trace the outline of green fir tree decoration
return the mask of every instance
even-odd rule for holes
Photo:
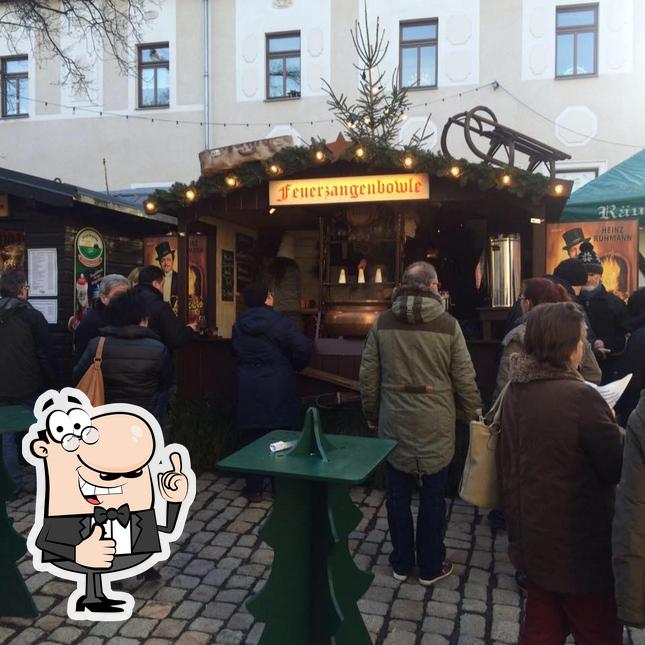
[[[363,25],[356,20],[354,29],[350,31],[354,47],[360,63],[354,65],[360,76],[357,99],[353,102],[343,93],[337,94],[328,82],[323,79],[324,89],[329,97],[328,104],[332,112],[344,129],[345,136],[350,140],[372,148],[391,148],[397,145],[401,127],[407,116],[407,112],[411,106],[407,89],[397,84],[398,68],[391,75],[390,90],[386,89],[385,72],[378,70],[387,53],[390,44],[377,16],[374,32],[370,30],[367,8],[365,4]],[[429,115],[423,130],[414,134],[409,143],[405,146],[406,150],[418,149],[429,137],[425,132],[430,116]]]

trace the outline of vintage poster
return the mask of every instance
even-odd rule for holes
[[[98,297],[98,292],[100,283],[105,274],[106,264],[106,253],[104,241],[100,233],[93,228],[86,228],[79,231],[75,239],[74,250],[74,273],[75,295],[74,317],[79,321],[87,310],[94,306]]]
[[[582,242],[590,242],[603,267],[602,282],[607,290],[625,299],[638,287],[638,244],[639,232],[637,219],[610,222],[605,221],[561,222],[547,225],[547,273],[552,273],[554,269],[562,260],[578,257]]]
[[[193,235],[189,237],[189,246],[188,257],[189,261],[188,274],[188,323],[196,321],[201,325],[200,316],[206,316],[207,272],[206,266],[207,262],[207,238],[201,235]],[[201,319],[205,325],[205,319]]]
[[[165,237],[144,238],[144,265],[147,266],[151,265],[158,266],[164,271],[164,285],[163,298],[165,302],[169,302],[175,311],[177,311],[178,287],[178,259],[177,254],[178,238],[173,236],[163,236]]]
[[[0,231],[0,273],[15,269],[25,272],[25,243],[24,232],[20,231],[3,231]]]

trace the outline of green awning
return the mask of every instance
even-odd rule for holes
[[[573,193],[567,202],[561,217],[561,221],[580,221],[605,220],[610,221],[638,217],[641,224],[645,225],[645,150],[642,150],[585,185]]]

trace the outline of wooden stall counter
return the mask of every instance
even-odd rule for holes
[[[178,386],[177,395],[180,399],[189,400],[196,400],[204,398],[230,399],[234,393],[234,366],[231,343],[231,339],[214,336],[201,337],[196,335],[194,339],[188,344],[177,350],[175,360]]]

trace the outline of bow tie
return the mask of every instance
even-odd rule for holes
[[[103,525],[108,520],[116,520],[125,528],[130,520],[130,510],[128,504],[124,504],[117,509],[112,508],[106,509],[99,507],[94,507],[94,520],[96,524]]]

